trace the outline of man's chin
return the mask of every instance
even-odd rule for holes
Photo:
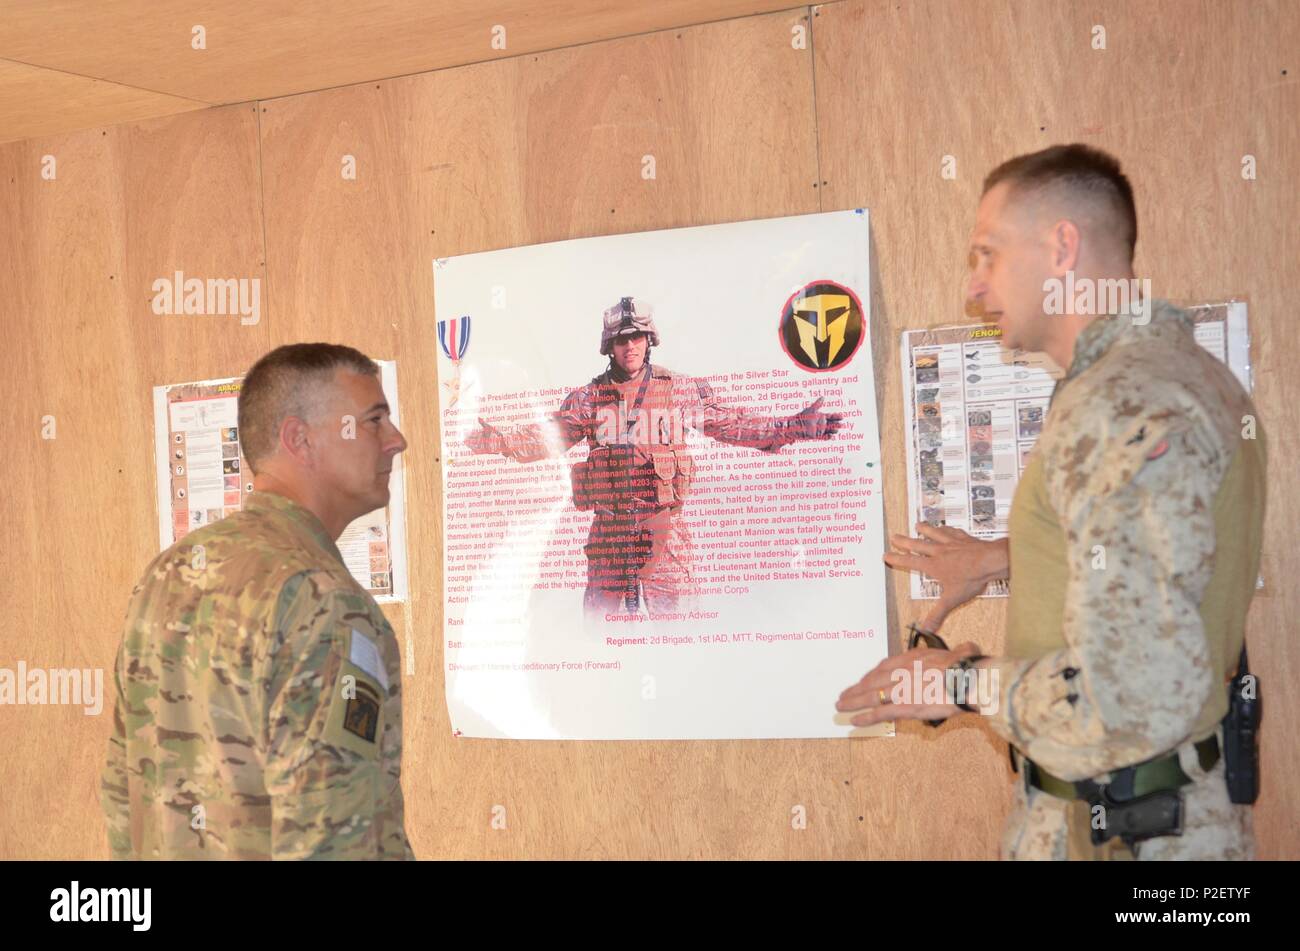
[[[1003,348],[1009,350],[1020,349],[1019,334],[1011,327],[1006,322],[1003,315],[999,315],[995,323],[1000,333],[1000,343]]]
[[[365,497],[361,507],[365,510],[358,513],[354,518],[360,518],[376,510],[384,508],[389,504],[391,493],[390,489],[386,486],[381,490],[377,490]]]

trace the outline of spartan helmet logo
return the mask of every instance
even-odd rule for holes
[[[856,296],[847,288],[834,282],[824,281],[807,285],[791,297],[782,315],[781,326],[782,343],[790,358],[806,369],[815,372],[837,369],[852,358],[862,340],[862,312]]]

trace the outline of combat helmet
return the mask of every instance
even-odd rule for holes
[[[611,352],[614,339],[620,336],[641,333],[647,334],[649,347],[659,346],[659,337],[653,319],[653,308],[647,304],[634,302],[632,297],[622,297],[618,303],[604,311],[600,350],[600,354],[608,356]]]

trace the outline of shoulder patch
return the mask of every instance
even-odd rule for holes
[[[375,742],[380,715],[380,697],[373,687],[364,681],[358,679],[355,685],[354,695],[348,699],[343,720],[343,729],[370,743]]]

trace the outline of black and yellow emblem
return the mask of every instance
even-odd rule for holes
[[[375,689],[363,681],[357,680],[355,684],[355,695],[349,698],[344,712],[343,729],[369,742],[375,742],[380,714],[380,697]]]
[[[805,285],[786,302],[780,321],[780,335],[782,346],[793,361],[809,372],[823,372],[840,369],[852,359],[864,338],[863,313],[858,297],[848,288],[833,281],[818,281]]]

